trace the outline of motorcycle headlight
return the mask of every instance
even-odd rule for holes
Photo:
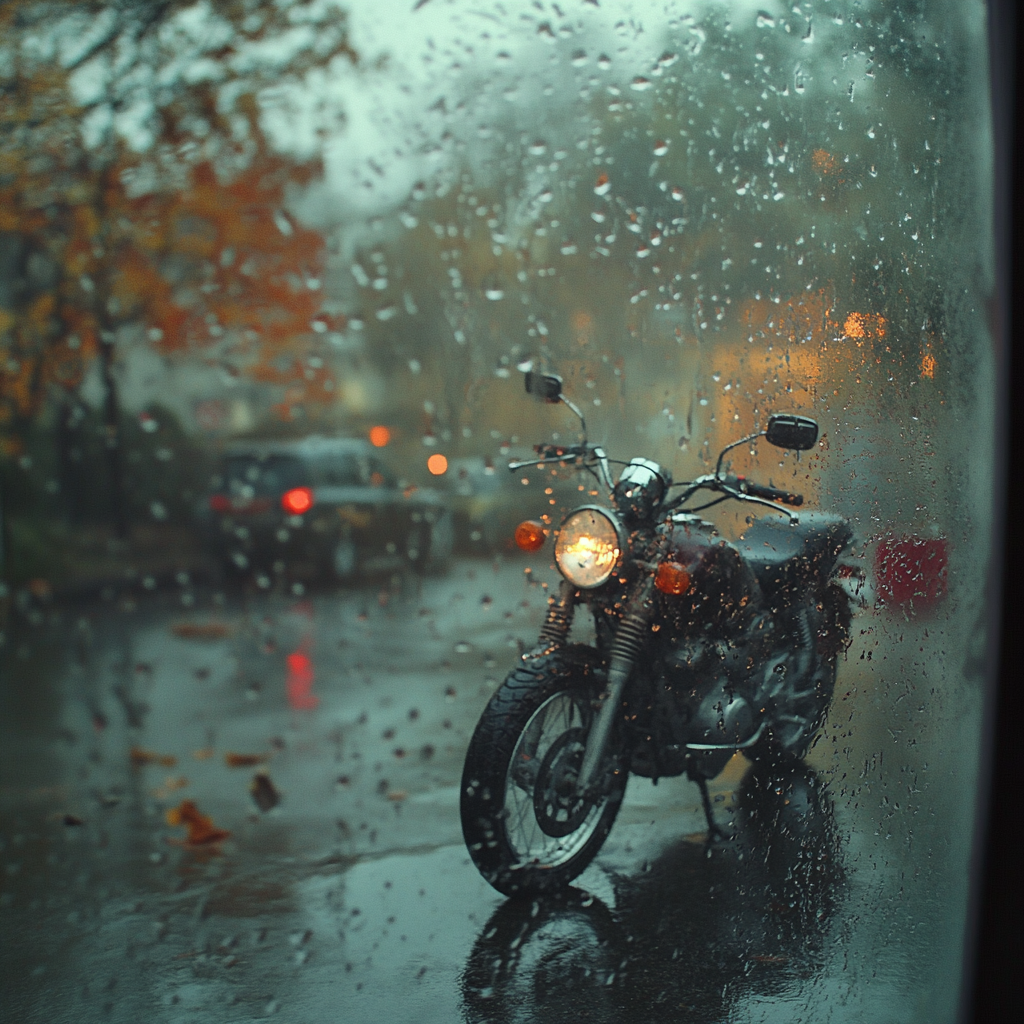
[[[587,589],[600,586],[611,576],[619,561],[623,545],[619,527],[605,510],[594,507],[584,507],[572,512],[562,523],[555,545],[555,560],[563,576],[576,587]]]

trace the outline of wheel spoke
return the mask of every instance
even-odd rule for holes
[[[553,790],[536,793],[538,787],[551,787],[555,783],[551,772],[573,770],[569,767],[557,768],[553,762],[543,779],[541,766],[552,756],[555,762],[580,755],[578,740],[574,751],[567,750],[565,737],[572,731],[583,730],[587,716],[571,694],[563,692],[553,695],[534,715],[523,731],[515,749],[506,784],[505,801],[505,830],[510,844],[520,862],[537,862],[552,866],[572,857],[589,839],[601,816],[606,799],[584,808],[570,797],[558,796]],[[536,819],[539,812],[547,819],[549,829],[559,832],[567,830],[564,835],[549,835]],[[583,814],[577,826],[571,828],[577,814]],[[524,763],[530,765],[527,771],[522,771]],[[552,749],[557,743],[560,749],[552,753]]]

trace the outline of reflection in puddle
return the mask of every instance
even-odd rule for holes
[[[751,771],[738,792],[734,834],[727,842],[710,847],[681,840],[672,844],[639,874],[614,878],[614,910],[592,894],[574,888],[555,898],[504,902],[479,934],[462,978],[464,1006],[468,1021],[577,1021],[582,1013],[591,1021],[651,1020],[684,1013],[691,1020],[721,1020],[751,998],[769,996],[776,1002],[798,997],[806,985],[819,977],[826,962],[826,935],[846,889],[831,805],[816,775],[803,764],[771,773]]]
[[[312,691],[314,676],[313,662],[308,652],[310,639],[307,634],[298,648],[287,656],[286,694],[290,707],[299,710],[313,710],[319,705],[319,699]]]

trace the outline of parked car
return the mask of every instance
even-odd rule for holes
[[[244,571],[260,568],[319,575],[346,582],[373,565],[403,562],[421,571],[442,568],[451,555],[454,539],[453,515],[443,496],[431,488],[401,487],[377,450],[363,440],[310,436],[300,440],[234,443],[220,459],[204,512],[209,540],[226,570]]]

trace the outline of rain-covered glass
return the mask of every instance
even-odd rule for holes
[[[971,885],[991,622],[999,375],[988,12],[982,0],[793,0],[277,1],[10,0],[0,5],[0,1013],[5,1019],[555,1021],[954,1021],[969,979]],[[649,510],[703,476],[720,557],[706,573],[675,548],[635,608],[629,586],[659,566],[634,557]],[[607,734],[649,728],[649,753],[599,760],[588,745],[615,662],[640,677],[669,633],[678,640],[669,674]],[[561,893],[504,898],[516,886],[484,866],[497,829],[529,864],[590,863]],[[592,618],[560,580],[553,543],[591,549],[590,521],[607,524],[599,595],[621,587]],[[762,706],[737,696],[756,665],[774,699],[811,659],[827,665],[806,724],[799,700],[772,726],[755,732]],[[801,558],[834,574],[832,604],[786,618]],[[489,706],[528,708],[519,733],[469,742]],[[490,770],[510,807],[479,831],[467,811]],[[597,689],[538,691],[537,659]],[[704,715],[732,745],[721,757],[711,728],[687,746],[671,728]],[[762,437],[775,413],[813,418],[788,438]],[[785,638],[770,659],[750,645],[757,629]],[[559,524],[581,504],[616,511],[578,516],[571,536]],[[801,547],[796,519],[822,528]]]

